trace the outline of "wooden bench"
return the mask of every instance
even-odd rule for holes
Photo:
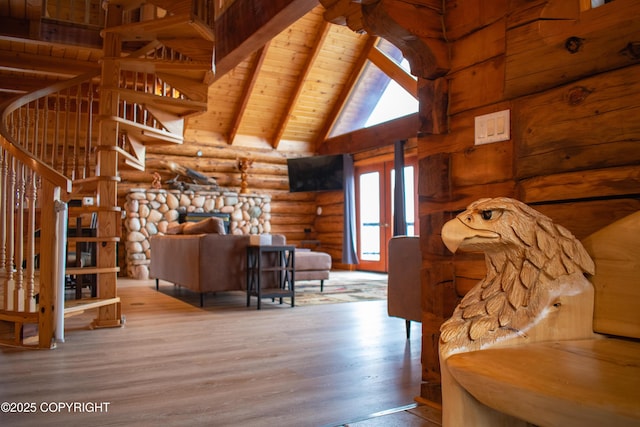
[[[443,426],[516,426],[533,424],[539,426],[640,426],[640,211],[597,232],[582,242],[594,262],[596,274],[589,277],[595,292],[559,296],[529,328],[518,328],[515,339],[485,343],[479,347],[471,343],[466,350],[463,346],[453,350],[440,340],[443,396]],[[586,322],[594,333],[584,336]],[[593,315],[587,320],[584,313]]]

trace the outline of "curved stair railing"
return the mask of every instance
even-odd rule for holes
[[[101,176],[96,167],[102,155],[116,151],[119,166],[144,170],[145,146],[151,144],[183,143],[184,117],[206,110],[207,90],[212,74],[213,0],[152,0],[148,3],[140,2],[140,7],[166,7],[171,13],[162,15],[155,8],[152,14],[132,13],[132,7],[123,12],[123,25],[104,29],[122,39],[135,27],[138,35],[160,34],[167,28],[184,25],[186,38],[201,37],[205,41],[194,48],[169,37],[162,42],[150,36],[148,43],[134,52],[118,58],[116,86],[104,87],[100,79],[104,68],[22,96],[0,107],[0,344],[53,349],[56,341],[64,341],[64,316],[90,308],[99,308],[101,312],[93,327],[120,326],[120,304],[115,291],[115,275],[119,272],[113,250],[120,237],[101,234],[85,241],[95,242],[99,254],[104,249],[105,258],[98,257],[98,266],[93,268],[67,268],[66,246],[83,238],[66,238],[67,222],[71,215],[96,214],[99,229],[101,218],[106,219],[108,229],[112,229],[120,212],[118,206],[66,207],[68,199],[94,195],[100,200],[100,189],[119,181],[119,176]],[[99,287],[102,278],[108,291],[95,298],[65,302],[65,283],[67,274],[97,274]],[[106,91],[118,99],[116,108],[109,114],[101,113],[100,95]],[[115,124],[117,130],[112,142],[100,141],[100,127],[107,122]],[[187,46],[188,54],[181,52]]]
[[[53,339],[56,332],[56,314],[60,312],[64,298],[64,250],[66,238],[63,225],[66,221],[66,213],[61,210],[62,200],[71,192],[73,178],[87,178],[93,170],[91,155],[93,128],[93,98],[96,85],[92,82],[97,73],[74,78],[23,96],[1,107],[0,136],[0,255],[2,300],[0,304],[0,321],[14,323],[13,337],[2,336],[0,340],[6,344],[49,348],[55,345]]]

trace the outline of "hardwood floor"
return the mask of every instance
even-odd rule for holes
[[[410,342],[405,340],[404,320],[387,317],[385,301],[294,307],[263,301],[262,311],[247,307],[244,292],[207,296],[205,309],[200,308],[198,296],[161,281],[161,292],[156,292],[153,281],[136,281],[119,279],[119,293],[127,325],[116,329],[88,330],[87,326],[96,314],[89,312],[66,320],[66,341],[51,351],[0,349],[0,402],[27,403],[35,404],[36,412],[27,414],[0,413],[0,425],[143,425],[183,426],[190,425],[242,426],[334,426],[364,420],[371,414],[411,404],[420,391],[421,327],[414,323]],[[87,412],[87,403],[108,402],[108,411]],[[61,407],[54,402],[85,403],[77,410]]]

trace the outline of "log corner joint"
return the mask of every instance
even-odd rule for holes
[[[327,10],[331,9],[331,19],[326,12],[324,17],[331,22],[347,25],[355,32],[361,32],[365,31],[370,35],[382,37],[399,48],[411,65],[411,74],[424,79],[434,80],[447,74],[450,69],[449,53],[445,36],[441,33],[436,37],[432,36],[424,37],[406,28],[397,20],[395,16],[393,3],[385,0],[372,0],[349,3],[342,12],[342,16],[336,17],[341,14],[336,8],[347,3],[343,2],[332,2],[328,0],[321,1]],[[415,8],[416,13],[439,13],[433,10]],[[355,28],[348,23],[358,22],[359,27]],[[360,15],[357,19],[352,18],[355,12]],[[359,11],[355,11],[354,7],[359,7]]]

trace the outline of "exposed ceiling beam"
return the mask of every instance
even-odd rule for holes
[[[414,113],[403,117],[342,135],[326,140],[319,151],[320,154],[336,154],[355,153],[364,151],[395,143],[395,141],[413,138],[417,136],[420,122],[418,113]]]
[[[253,66],[248,77],[239,101],[237,110],[233,117],[233,121],[228,132],[228,144],[232,144],[236,136],[251,94],[257,80],[261,68],[267,53],[269,45],[268,41],[256,54]]]
[[[96,62],[80,61],[71,59],[40,55],[21,52],[19,53],[0,50],[0,67],[29,73],[65,77],[71,77],[81,74],[100,69],[100,64]]]
[[[268,1],[254,0],[237,0],[215,20],[215,76],[216,80],[228,72],[274,37],[287,28],[318,5],[318,0],[272,0]]]
[[[293,93],[288,102],[287,107],[282,116],[280,122],[276,128],[276,133],[273,139],[273,147],[277,149],[283,134],[291,117],[291,114],[295,107],[309,73],[312,69],[315,62],[321,50],[328,33],[331,24],[328,22],[323,20],[311,51],[293,90]]]
[[[325,123],[322,129],[318,134],[315,145],[316,151],[320,151],[320,146],[324,143],[338,118],[354,87],[363,70],[369,55],[370,51],[374,48],[378,38],[371,36],[367,40],[357,60],[354,64],[352,71],[344,85],[343,89],[338,97],[338,102],[336,102],[327,116]]]
[[[417,86],[417,81],[411,74],[407,72],[399,65],[378,49],[375,48],[370,51],[369,60],[379,68],[389,77],[396,82],[415,98],[418,99]]]

